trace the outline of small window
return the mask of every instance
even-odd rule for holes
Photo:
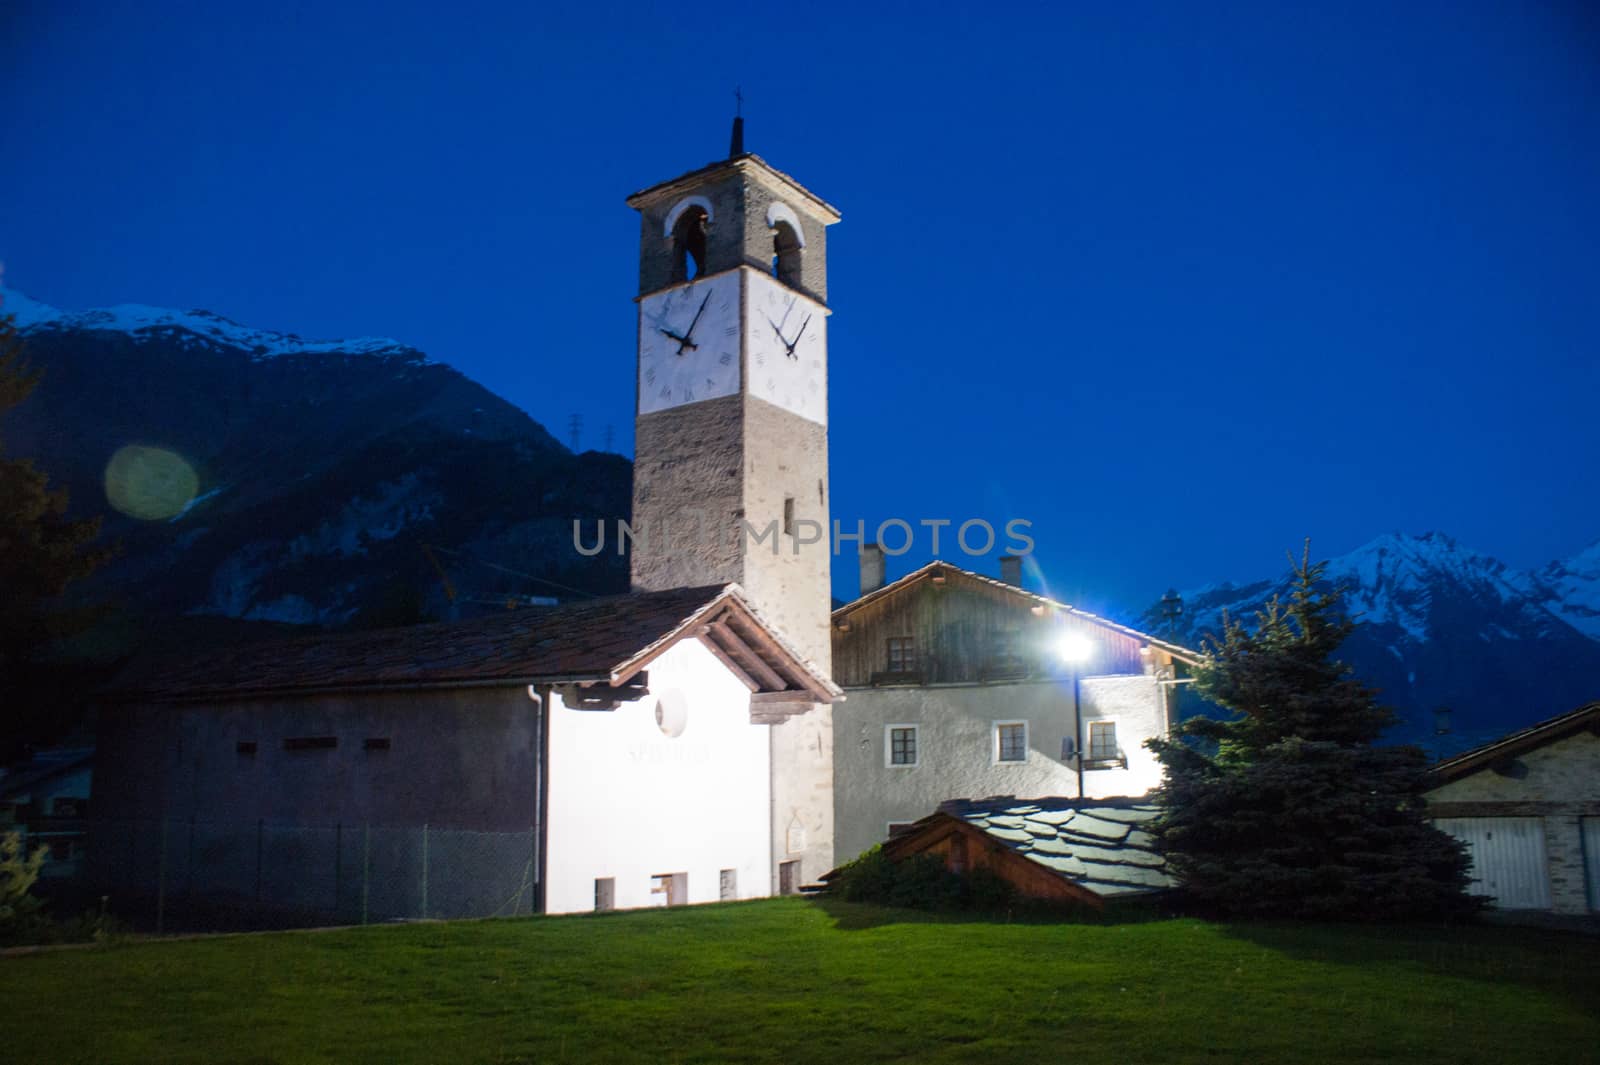
[[[387,737],[369,737],[364,740],[363,749],[367,751],[387,751],[391,749],[391,740]]]
[[[334,749],[337,745],[337,738],[332,736],[312,736],[308,737],[292,737],[284,740],[284,751],[306,751]]]
[[[257,752],[258,745],[256,741],[238,741],[236,744],[236,753],[241,756],[250,757],[254,757]]]
[[[737,869],[722,869],[719,876],[719,898],[723,901],[731,901],[738,899],[737,886]]]
[[[655,724],[667,738],[675,738],[683,734],[687,723],[687,701],[682,689],[673,688],[662,691],[655,705]]]
[[[918,764],[918,725],[889,725],[887,729],[887,751],[888,755],[887,766],[914,767]]]
[[[783,533],[792,537],[795,533],[795,502],[794,497],[785,497],[783,509]]]
[[[1026,722],[998,722],[995,726],[995,762],[1000,763],[1026,762],[1028,744]]]
[[[887,834],[890,839],[906,834],[913,828],[914,822],[892,821],[887,823]]]
[[[1089,722],[1089,760],[1094,761],[1113,761],[1119,758],[1116,736],[1115,722]]]
[[[70,861],[74,856],[75,849],[73,840],[69,838],[53,838],[48,841],[49,861]]]
[[[76,818],[84,816],[84,808],[85,800],[73,797],[55,797],[52,801],[52,814],[57,817]]]
[[[887,639],[888,673],[905,673],[916,672],[917,660],[913,637],[891,637]]]
[[[676,906],[685,904],[687,900],[687,873],[658,874],[651,877],[651,904],[657,906]]]
[[[797,859],[779,863],[779,895],[791,895],[798,894],[800,882],[800,863]]]
[[[594,885],[594,912],[607,912],[615,909],[615,887],[614,878],[595,878]]]

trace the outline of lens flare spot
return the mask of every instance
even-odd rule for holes
[[[129,445],[121,448],[113,455],[106,468],[104,478],[106,497],[111,506],[130,517],[148,521],[167,520],[183,512],[198,493],[198,477],[192,466],[178,454],[166,449],[141,445]]]

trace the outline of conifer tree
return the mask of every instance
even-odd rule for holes
[[[1342,609],[1342,593],[1322,581],[1326,563],[1311,563],[1308,541],[1286,603],[1275,597],[1258,615],[1253,630],[1225,616],[1221,637],[1210,642],[1195,682],[1200,695],[1234,714],[1231,719],[1190,718],[1179,729],[1180,739],[1148,742],[1167,771],[1161,795],[1167,810],[1156,828],[1159,845],[1188,895],[1204,910],[1221,915],[1369,919],[1377,920],[1463,915],[1480,904],[1466,895],[1468,861],[1462,845],[1424,820],[1425,755],[1418,747],[1375,745],[1394,714],[1333,655],[1355,626]]]
[[[30,460],[9,458],[0,439],[0,759],[14,756],[23,741],[47,736],[56,709],[40,699],[36,655],[43,646],[82,627],[89,618],[84,612],[63,610],[58,599],[71,583],[91,573],[111,552],[89,546],[101,527],[99,518],[69,519],[66,515],[68,500],[66,490],[49,488],[48,479]],[[26,398],[38,384],[40,372],[27,366],[12,316],[0,312],[0,418]]]

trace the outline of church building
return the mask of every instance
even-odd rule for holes
[[[101,885],[115,897],[217,894],[341,919],[570,912],[794,893],[832,867],[834,851],[831,703],[829,605],[826,233],[839,213],[795,180],[744,149],[737,119],[730,157],[635,193],[626,202],[640,214],[635,465],[630,594],[408,629],[316,637],[144,668],[122,680],[99,714],[93,852]],[[456,853],[506,851],[477,873],[440,855],[445,840]]]

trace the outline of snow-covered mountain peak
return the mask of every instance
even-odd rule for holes
[[[1391,532],[1327,561],[1325,579],[1344,590],[1343,606],[1360,623],[1339,652],[1361,680],[1381,690],[1383,699],[1403,713],[1396,735],[1429,743],[1429,751],[1460,750],[1593,698],[1600,649],[1600,543],[1534,574],[1511,568],[1440,533],[1412,535]],[[1246,585],[1213,586],[1183,593],[1183,614],[1174,624],[1153,607],[1145,623],[1178,643],[1199,647],[1222,630],[1222,613],[1250,625],[1269,599],[1290,593],[1294,579],[1284,566],[1275,577]],[[1434,735],[1433,711],[1442,705],[1455,710],[1455,731],[1444,740]]]
[[[183,311],[137,304],[124,304],[78,312],[64,312],[11,289],[0,289],[0,313],[12,314],[19,332],[72,329],[129,333],[135,335],[158,333],[188,333],[200,342],[238,349],[260,358],[289,354],[343,353],[348,354],[414,353],[414,349],[391,338],[368,337],[323,341],[305,340],[297,335],[250,328],[208,310]]]
[[[1545,595],[1549,608],[1566,622],[1593,639],[1600,640],[1600,540],[1596,542],[1568,560],[1552,562],[1532,577],[1532,584]]]
[[[6,288],[0,287],[0,315],[9,315],[13,317],[15,327],[20,331],[25,331],[35,326],[57,320],[64,316],[63,312],[56,308],[32,299],[21,292]]]
[[[1441,532],[1417,534],[1386,533],[1344,555],[1329,560],[1326,577],[1347,589],[1347,608],[1362,621],[1371,624],[1394,624],[1413,640],[1429,639],[1437,591],[1442,588],[1465,591],[1484,601],[1519,606],[1527,593],[1499,561],[1467,548]]]

